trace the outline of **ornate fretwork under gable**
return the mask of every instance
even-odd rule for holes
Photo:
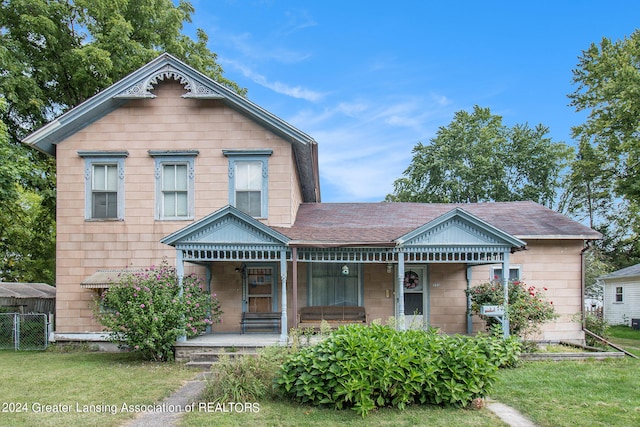
[[[526,246],[525,242],[483,221],[460,208],[457,208],[401,237],[396,240],[397,245],[410,255],[410,261],[451,262],[462,262],[481,263],[502,261],[504,253],[522,249]]]
[[[171,64],[166,64],[144,78],[129,86],[114,97],[116,98],[127,99],[150,98],[155,98],[155,95],[151,92],[158,83],[167,80],[174,80],[183,85],[187,92],[181,96],[185,98],[218,99],[223,99],[222,95],[212,87],[178,69]]]
[[[246,214],[231,206],[226,207],[163,238],[160,242],[173,246],[182,252],[184,261],[199,262],[217,260],[279,260],[280,252],[286,249],[288,238]]]

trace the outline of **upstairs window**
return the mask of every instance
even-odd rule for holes
[[[186,220],[194,218],[194,202],[195,198],[194,191],[195,172],[194,167],[194,160],[198,153],[194,150],[186,151],[149,151],[150,155],[155,158],[156,202],[156,219],[165,220]]]
[[[125,151],[79,151],[78,154],[85,159],[85,220],[124,220],[124,160],[129,154]]]
[[[268,158],[272,154],[272,150],[223,150],[223,154],[229,159],[229,204],[255,218],[266,218],[268,214]]]

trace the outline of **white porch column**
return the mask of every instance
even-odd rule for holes
[[[287,285],[286,287],[287,277],[286,251],[287,250],[283,249],[280,253],[280,261],[281,283],[281,332],[280,341],[282,344],[286,344],[288,340],[287,329],[288,324],[287,311]]]
[[[508,315],[509,301],[509,286],[510,268],[509,261],[510,253],[509,251],[505,251],[503,259],[503,263],[502,267],[504,298],[504,310],[505,312],[503,316],[503,334],[504,338],[508,338],[510,334],[509,319]]]
[[[402,252],[398,254],[398,271],[397,298],[396,302],[398,310],[397,329],[402,330],[406,330],[405,318],[404,295],[404,285],[405,263],[405,254]]]
[[[179,290],[179,296],[182,297],[183,293],[184,264],[183,254],[181,249],[176,249],[176,271],[178,280]],[[186,342],[187,338],[185,333],[177,338],[176,342]],[[183,315],[184,317],[184,312]]]

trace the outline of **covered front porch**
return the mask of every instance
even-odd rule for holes
[[[350,305],[361,306],[370,313],[369,320],[395,317],[397,327],[402,330],[415,323],[430,327],[438,314],[430,311],[432,306],[447,310],[445,300],[435,305],[434,298],[445,298],[444,290],[456,293],[449,311],[455,311],[466,326],[465,330],[452,332],[473,332],[468,298],[462,296],[473,280],[474,267],[491,264],[498,265],[502,271],[509,271],[510,254],[525,247],[526,243],[457,208],[389,242],[324,242],[289,238],[286,229],[274,229],[232,207],[228,206],[164,238],[161,242],[175,247],[178,276],[183,276],[187,262],[204,267],[207,283],[218,296],[225,312],[226,331],[239,333],[216,333],[188,341],[190,347],[214,341],[219,337],[237,347],[244,342],[271,342],[276,338],[281,345],[288,342],[288,329],[296,326],[300,307],[323,305]],[[275,312],[280,314],[279,334],[240,334],[242,313],[258,310]],[[322,288],[330,282],[320,271],[334,271],[331,283],[349,283],[354,292],[341,294],[344,298],[322,299]],[[261,278],[247,279],[246,268],[260,269],[265,267],[270,269],[270,294],[251,295]],[[503,283],[506,297],[508,275],[503,275]],[[272,298],[258,303],[257,296]],[[420,283],[413,283],[413,274],[420,279]]]

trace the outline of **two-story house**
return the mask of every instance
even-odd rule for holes
[[[407,324],[426,324],[450,333],[470,333],[482,327],[478,319],[469,315],[465,288],[492,278],[520,278],[533,285],[547,288],[560,319],[546,326],[540,339],[583,341],[584,334],[574,315],[582,312],[582,252],[589,240],[600,238],[597,232],[533,202],[462,204],[368,203],[321,203],[316,140],[169,55],[164,54],[27,137],[23,142],[57,158],[57,207],[56,336],[65,339],[86,339],[100,334],[101,326],[92,319],[93,298],[120,270],[147,268],[168,259],[179,270],[199,273],[222,303],[223,322],[213,326],[213,333],[241,333],[243,313],[278,313],[277,329],[284,340],[304,307],[362,307],[368,321],[396,316]]]

